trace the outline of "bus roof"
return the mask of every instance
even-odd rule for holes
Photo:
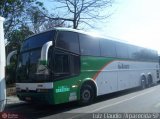
[[[26,40],[29,38],[37,35],[43,33],[50,31],[55,31],[53,30],[60,31],[68,31],[78,33],[85,34],[93,37],[102,38],[114,41],[119,41],[120,42],[127,43],[127,41],[121,40],[120,39],[108,36],[99,36],[101,35],[96,36],[91,33],[80,30],[70,28],[60,27],[55,27],[55,28],[48,30],[35,34],[34,34],[30,36],[25,39]]]
[[[148,49],[152,49],[150,48],[145,47],[135,44],[133,44],[127,41],[120,39],[109,36],[95,36],[88,32],[87,32],[80,30],[70,28],[60,27],[55,27],[55,28],[48,30],[35,34],[32,35],[25,39],[24,41],[31,37],[36,36],[36,35],[50,31],[55,31],[53,30],[58,31],[68,31],[78,33],[84,34],[97,38],[95,37],[105,39],[115,42],[118,42],[126,44],[140,47]]]

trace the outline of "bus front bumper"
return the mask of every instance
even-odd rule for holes
[[[47,104],[54,104],[54,101],[53,90],[49,90],[48,92],[17,92],[17,95],[20,100],[30,102],[36,103]]]

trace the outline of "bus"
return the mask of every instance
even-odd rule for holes
[[[66,28],[54,28],[54,29],[31,36],[29,38],[25,39],[21,47],[18,58],[16,82],[16,90],[18,98],[23,101],[40,103],[49,104],[58,104],[65,103],[73,101],[78,101],[82,104],[89,104],[98,96],[107,94],[132,88],[137,87],[146,88],[156,84],[159,79],[159,69],[158,56],[157,51],[123,42],[118,41],[110,38],[94,37],[84,32],[78,30],[74,30]]]
[[[5,48],[4,35],[3,26],[4,18],[2,17],[0,17],[0,111],[1,113],[4,109],[6,102],[6,91],[5,76],[5,64],[6,66],[5,57]]]

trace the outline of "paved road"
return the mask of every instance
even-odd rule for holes
[[[5,112],[19,113],[22,117],[24,117],[28,119],[34,118],[49,119],[74,119],[95,118],[99,118],[102,116],[97,114],[106,113],[159,113],[160,111],[160,85],[158,85],[144,90],[133,89],[125,91],[123,91],[98,97],[95,102],[91,105],[87,106],[78,106],[76,102],[52,106],[45,105],[29,104],[22,102],[16,101],[13,96],[9,98],[8,103],[6,107]]]

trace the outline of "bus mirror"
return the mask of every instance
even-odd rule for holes
[[[41,53],[40,63],[44,65],[47,64],[48,58],[48,52],[49,48],[54,44],[52,43],[54,42],[50,41],[46,43],[45,43],[42,48]]]
[[[7,66],[10,65],[10,60],[12,57],[13,56],[17,54],[17,50],[10,52],[7,57]]]

